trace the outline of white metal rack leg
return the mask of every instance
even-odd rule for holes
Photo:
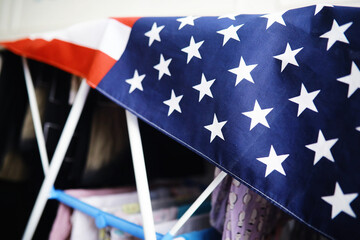
[[[53,156],[49,169],[46,175],[37,198],[29,220],[27,225],[22,240],[29,240],[32,238],[45,206],[50,193],[50,191],[53,186],[57,176],[71,140],[79,119],[89,92],[90,88],[84,79],[81,84],[73,105],[70,112],[61,135]]]
[[[141,213],[143,221],[144,234],[145,240],[156,240],[156,236],[151,202],[146,170],[144,157],[139,127],[137,117],[132,114],[128,111],[126,111],[126,117],[130,143],[133,162],[136,184],[137,190]]]
[[[40,156],[41,161],[44,173],[45,177],[49,167],[49,163],[44,136],[41,121],[37,102],[33,83],[31,75],[29,69],[27,60],[23,57],[22,56],[22,60],[25,80],[27,92],[28,92],[29,103],[33,121],[35,132],[39,150]]]

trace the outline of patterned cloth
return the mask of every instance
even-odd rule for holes
[[[211,213],[211,217],[210,221],[212,226],[222,233],[222,240],[261,240],[273,234],[276,226],[282,221],[286,219],[285,214],[271,203],[242,184],[228,175],[219,186],[214,190],[212,197],[212,204],[213,208]],[[220,172],[217,168],[215,175],[216,175]]]

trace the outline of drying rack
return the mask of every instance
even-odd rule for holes
[[[126,117],[135,176],[136,185],[141,213],[142,217],[143,227],[129,222],[102,211],[66,194],[59,190],[55,190],[53,186],[61,166],[71,140],[81,114],[89,92],[90,87],[83,78],[62,132],[50,164],[48,159],[44,137],[38,106],[36,99],[35,92],[27,61],[23,56],[22,60],[26,85],[32,117],[42,165],[45,177],[40,190],[22,238],[24,240],[30,240],[33,236],[47,201],[49,198],[56,199],[93,217],[98,227],[112,226],[129,233],[139,238],[147,240],[153,240],[160,239],[164,240],[177,239],[198,239],[205,236],[203,239],[210,239],[213,234],[213,229],[209,229],[192,233],[182,235],[174,238],[179,230],[192,215],[226,176],[226,172],[220,172],[204,191],[200,195],[165,236],[155,232],[152,208],[142,145],[137,117],[126,110]]]
[[[84,202],[78,199],[67,194],[61,190],[57,190],[53,188],[50,195],[49,199],[55,199],[74,209],[76,209],[94,218],[95,219],[95,223],[98,228],[104,228],[108,226],[114,227],[124,232],[126,232],[140,239],[144,239],[144,232],[143,227],[103,211]],[[196,231],[180,235],[173,239],[178,240],[182,240],[201,239],[205,240],[216,239],[217,232],[212,228]],[[156,233],[156,239],[159,240],[163,239],[164,236],[162,234]]]

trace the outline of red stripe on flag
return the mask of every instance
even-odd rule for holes
[[[124,17],[120,18],[112,18],[130,27],[131,29],[135,23],[140,17]]]
[[[5,47],[14,52],[20,55],[39,61],[49,64],[76,75],[86,78],[88,83],[91,87],[95,88],[101,80],[116,62],[117,61],[100,51],[55,39],[49,42],[42,39],[38,39],[32,40],[28,39],[24,39],[13,42],[6,42],[0,43]]]

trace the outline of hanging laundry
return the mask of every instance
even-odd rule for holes
[[[154,200],[152,204],[154,209],[153,214],[155,226],[164,224],[167,226],[174,224],[174,220],[179,219],[183,214],[190,206],[190,204],[181,205],[179,201],[171,201],[171,199],[163,199],[160,204],[155,202]],[[107,228],[100,230],[99,235],[102,237],[99,239],[106,239],[106,236],[112,239],[122,240],[133,239],[134,237],[113,227],[109,229]],[[133,214],[126,216],[123,214],[115,212],[114,215],[115,215],[131,222],[142,226],[143,224],[141,213]],[[194,216],[209,213],[211,208],[210,202],[207,201],[203,203],[201,207],[194,213]],[[166,201],[171,207],[160,207],[162,206],[166,206]],[[181,202],[186,201],[185,196],[183,196]],[[167,222],[170,225],[166,225]]]
[[[80,198],[80,200],[86,203],[131,222],[137,223],[141,223],[140,208],[138,201],[138,196],[136,192],[129,192],[125,193],[97,196],[95,196]],[[185,202],[189,202],[195,198],[200,193],[200,189],[197,187],[184,187],[179,186],[172,188],[159,188],[155,189],[150,192],[152,200],[152,208],[157,212],[154,212],[154,216],[158,221],[174,219],[178,216],[179,208],[163,210],[160,209],[168,208],[172,206],[177,206]],[[78,240],[79,239],[87,239],[85,240],[97,239],[101,233],[95,224],[94,219],[79,211],[75,210],[72,215],[71,219],[72,225],[72,229],[70,239]],[[127,237],[129,235],[121,234]],[[191,197],[188,193],[192,193]]]
[[[222,232],[222,240],[244,240],[267,239],[274,234],[277,226],[286,224],[284,223],[289,217],[278,208],[262,197],[251,190],[243,184],[229,176],[227,176],[224,180],[223,184],[219,185],[213,194],[212,203],[213,206],[211,214],[211,222],[214,228],[221,232]],[[216,169],[215,176],[221,171]]]

